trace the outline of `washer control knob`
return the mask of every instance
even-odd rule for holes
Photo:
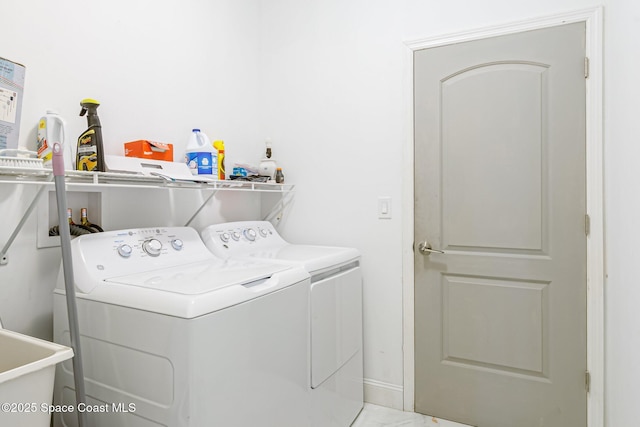
[[[177,238],[171,241],[171,244],[174,250],[179,251],[183,249],[184,244],[182,240]]]
[[[252,228],[246,228],[243,233],[245,237],[246,238],[250,241],[255,241],[257,235],[256,231]]]
[[[220,235],[220,239],[223,243],[227,243],[229,241],[230,237],[231,236],[227,233],[225,232],[221,234]]]
[[[239,240],[241,236],[241,233],[238,231],[236,230],[231,233],[231,237],[236,241],[240,241]]]
[[[145,241],[142,245],[143,250],[149,255],[155,257],[159,256],[161,252],[162,248],[162,243],[158,240],[154,238]]]
[[[120,244],[122,245],[118,246],[117,251],[120,256],[124,258],[126,258],[130,257],[133,251],[131,246],[127,244]]]
[[[266,238],[268,236],[268,232],[267,229],[259,228],[259,233],[261,236]]]

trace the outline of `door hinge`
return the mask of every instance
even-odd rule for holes
[[[585,388],[587,393],[589,393],[590,392],[591,376],[589,371],[587,369],[585,372]]]
[[[588,237],[590,233],[590,216],[587,214],[585,214],[585,233]]]
[[[585,79],[589,78],[589,58],[587,57],[585,57],[584,62],[584,75]]]

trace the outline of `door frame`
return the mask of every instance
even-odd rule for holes
[[[405,411],[413,411],[415,398],[414,285],[414,142],[413,123],[414,69],[413,56],[415,51],[423,49],[567,24],[584,22],[586,27],[586,55],[589,61],[589,73],[586,79],[586,206],[590,221],[590,229],[587,239],[587,367],[590,374],[590,390],[587,396],[587,418],[589,427],[604,427],[604,217],[603,198],[604,194],[603,171],[603,7],[597,7],[561,14],[417,40],[406,41],[405,65],[406,73],[404,85],[406,106],[405,141],[403,145],[403,185],[402,198],[404,207],[402,216],[403,310],[403,406]]]

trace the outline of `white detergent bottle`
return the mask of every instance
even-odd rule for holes
[[[66,125],[64,121],[55,111],[47,110],[45,115],[39,121],[37,137],[37,146],[38,158],[42,159],[45,167],[52,167],[53,152],[52,150],[54,142],[60,142],[63,148],[63,154],[65,170],[74,170],[75,166],[74,161],[75,157],[73,153],[74,147],[66,141]]]
[[[217,175],[217,151],[213,146],[208,137],[198,129],[193,129],[190,135],[186,148],[185,161],[190,170],[193,175],[209,175],[215,179]]]

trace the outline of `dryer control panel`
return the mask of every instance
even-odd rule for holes
[[[201,233],[202,239],[207,247],[217,256],[225,258],[236,256],[243,255],[248,251],[254,252],[262,250],[267,250],[276,246],[282,246],[288,244],[278,233],[270,222],[266,221],[238,221],[212,225],[205,228]]]

